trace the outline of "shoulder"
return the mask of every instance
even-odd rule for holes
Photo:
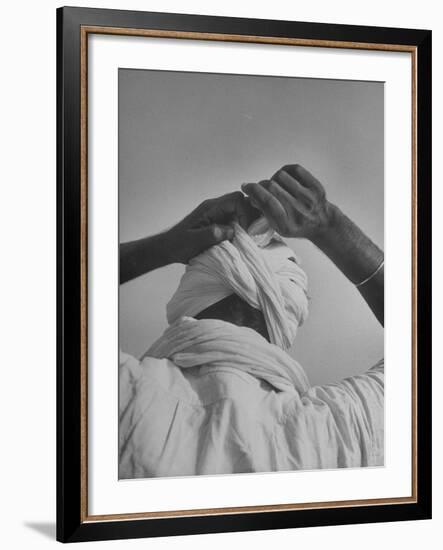
[[[160,367],[163,368],[170,362],[166,359],[161,359],[145,356],[141,361],[133,356],[122,351],[119,351],[119,374],[120,380],[124,379],[131,383],[136,382],[142,375],[145,370],[156,369]]]

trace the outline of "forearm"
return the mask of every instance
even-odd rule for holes
[[[358,286],[359,291],[381,324],[384,324],[384,271],[383,266],[378,270],[384,259],[384,254],[354,223],[335,206],[331,206],[331,221],[328,227],[311,240],[320,250],[328,256],[331,260],[353,284],[358,284],[365,280],[376,271],[375,275],[363,284]]]
[[[120,284],[124,283],[158,268],[174,263],[187,264],[191,259],[210,247],[233,237],[233,230],[229,223],[235,219],[245,228],[257,214],[255,210],[246,199],[241,192],[237,191],[214,199],[206,200],[180,222],[164,232],[157,235],[126,243],[120,244]]]
[[[165,234],[160,234],[138,240],[120,244],[120,285],[142,275],[171,263],[168,254],[168,247],[165,241]]]

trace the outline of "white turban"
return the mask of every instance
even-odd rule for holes
[[[264,218],[260,218],[250,226],[247,233],[235,222],[233,242],[225,241],[210,248],[190,261],[175,293],[167,305],[167,317],[170,325],[182,316],[193,317],[208,307],[233,294],[238,295],[249,304],[263,313],[271,342],[284,349],[289,349],[294,340],[298,326],[302,324],[308,313],[307,278],[294,253],[270,227]]]

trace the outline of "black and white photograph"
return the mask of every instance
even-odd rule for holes
[[[119,350],[119,479],[151,478],[384,467],[385,461],[384,410],[384,82],[118,68]]]

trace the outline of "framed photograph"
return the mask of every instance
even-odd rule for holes
[[[66,542],[421,519],[431,518],[431,31],[68,7],[57,10],[58,350],[57,415],[57,539]]]

